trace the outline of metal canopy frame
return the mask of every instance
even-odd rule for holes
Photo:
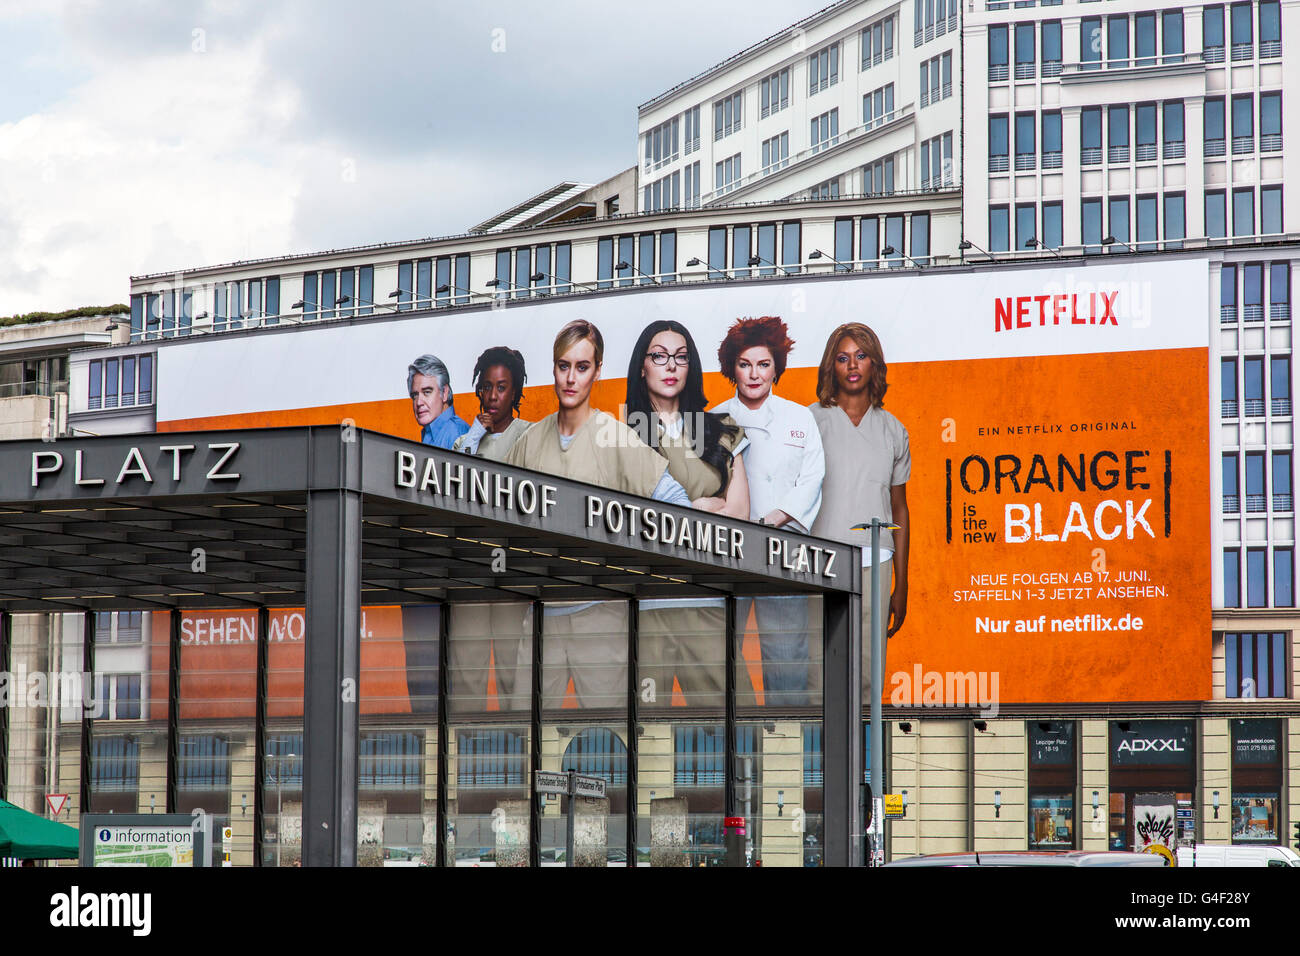
[[[360,676],[360,606],[497,601],[629,600],[652,597],[729,597],[781,593],[821,594],[824,602],[824,710],[826,862],[854,866],[861,855],[857,795],[861,774],[861,561],[855,547],[638,498],[346,426],[131,435],[59,441],[0,443],[0,614],[6,627],[10,613],[304,607],[307,624],[304,705],[303,853],[306,865],[350,865],[356,857],[358,706],[339,689]],[[729,612],[729,646],[736,624]]]

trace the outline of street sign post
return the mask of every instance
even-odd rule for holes
[[[586,775],[580,775],[573,771],[558,773],[535,770],[534,789],[536,794],[554,794],[569,796],[567,807],[566,867],[572,867],[574,857],[575,797],[579,796],[600,799],[607,797],[607,781],[601,777]]]

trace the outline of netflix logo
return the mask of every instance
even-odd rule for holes
[[[1097,292],[1044,294],[994,299],[995,332],[1053,325],[1105,325],[1118,326],[1116,303],[1119,297],[1119,290]]]

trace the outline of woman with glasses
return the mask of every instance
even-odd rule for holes
[[[685,488],[696,508],[744,519],[749,517],[749,492],[742,454],[747,443],[743,431],[729,416],[706,413],[702,362],[689,330],[674,320],[659,320],[645,327],[632,352],[627,377],[626,415],[629,425],[667,460],[670,475]],[[688,706],[720,705],[725,657],[725,605],[720,598],[642,601],[639,606],[639,682],[643,704],[670,706],[675,678]]]

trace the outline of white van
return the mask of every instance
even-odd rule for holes
[[[1191,867],[1300,867],[1300,854],[1288,847],[1277,845],[1235,845],[1231,846],[1199,844],[1193,847],[1182,846],[1177,849],[1177,865]]]

